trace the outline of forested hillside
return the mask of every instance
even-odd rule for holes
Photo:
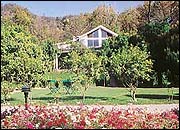
[[[116,32],[124,32],[133,33],[138,31],[138,27],[142,26],[149,21],[156,21],[160,22],[169,17],[173,19],[172,25],[178,24],[179,18],[179,6],[178,8],[179,2],[177,1],[163,1],[159,2],[151,2],[151,5],[149,5],[149,2],[145,2],[143,6],[140,6],[136,8],[132,8],[125,11],[121,13],[117,12],[113,7],[109,6],[102,5],[98,7],[91,13],[86,13],[75,16],[71,15],[63,17],[52,17],[38,16],[29,12],[26,8],[18,6],[19,5],[11,4],[1,5],[1,11],[2,19],[7,18],[12,21],[18,24],[23,24],[29,26],[31,30],[31,33],[36,35],[39,39],[43,40],[47,38],[53,38],[56,42],[63,41],[69,38],[70,40],[74,36],[80,35],[99,25],[102,25]]]
[[[146,1],[143,6],[138,7],[129,9],[121,13],[117,12],[113,7],[109,6],[102,5],[98,7],[92,12],[82,14],[73,16],[73,15],[62,17],[52,17],[38,16],[32,13],[27,9],[18,5],[12,4],[1,5],[1,26],[14,26],[16,28],[10,30],[15,30],[14,37],[18,36],[16,27],[20,27],[19,30],[22,34],[28,37],[32,37],[35,39],[26,40],[31,43],[39,45],[45,44],[49,42],[53,44],[59,42],[65,41],[72,38],[73,36],[77,36],[82,34],[86,32],[99,25],[102,25],[118,33],[123,33],[127,34],[132,37],[130,38],[130,42],[135,44],[139,44],[138,40],[142,41],[147,45],[150,52],[153,63],[153,68],[155,71],[154,75],[152,76],[156,82],[152,82],[155,84],[160,85],[167,81],[171,81],[171,85],[179,85],[179,1]],[[3,54],[1,54],[1,66],[4,70],[1,74],[1,78],[3,73],[6,76],[2,79],[8,80],[7,79],[6,75],[11,73],[7,68],[2,65],[6,64],[7,57],[3,57]],[[7,32],[8,28],[4,28],[3,33],[1,37],[1,44],[5,46],[8,40],[4,38],[7,34],[12,36],[11,32]],[[47,65],[51,60],[51,66],[52,64],[53,58],[47,54],[47,57],[43,60],[48,62],[42,64]],[[5,48],[1,47],[1,51],[3,48],[3,53],[6,54],[4,49]],[[15,41],[9,36],[13,43]],[[45,51],[37,53],[45,53]],[[27,71],[31,72],[32,70]],[[23,40],[23,38],[19,40]]]

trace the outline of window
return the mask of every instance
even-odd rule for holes
[[[94,40],[94,44],[95,48],[97,46],[99,46],[99,40]]]
[[[108,35],[106,31],[102,30],[101,33],[102,31],[102,37],[106,38]]]
[[[109,33],[108,34],[107,33],[108,37],[112,37],[113,35]]]
[[[98,30],[94,32],[93,33],[93,37],[96,37],[97,39],[98,35]]]
[[[88,47],[98,47],[99,45],[99,40],[88,40]]]
[[[98,30],[95,31],[88,35],[88,37],[98,38]]]
[[[93,45],[93,40],[88,40],[88,47],[92,47]]]

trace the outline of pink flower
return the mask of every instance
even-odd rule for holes
[[[26,128],[27,127],[29,129],[33,129],[34,127],[34,126],[31,122],[27,122]]]
[[[14,113],[10,116],[8,116],[1,120],[2,129],[3,128],[8,129],[17,128],[24,129],[22,128],[35,129],[47,129],[56,128],[79,129],[85,129],[89,128],[94,129],[98,128],[119,129],[135,129],[133,128],[140,129],[161,129],[165,128],[170,129],[175,129],[179,128],[179,122],[178,117],[174,112],[170,111],[163,112],[162,115],[160,112],[154,113],[150,113],[144,110],[145,111],[138,109],[130,109],[126,110],[122,109],[115,109],[115,108],[110,111],[109,111],[105,109],[97,108],[97,107],[91,110],[90,110],[85,105],[82,109],[72,107],[68,109],[61,109],[60,107],[56,107],[48,108],[44,106],[30,106],[28,110],[20,109]]]

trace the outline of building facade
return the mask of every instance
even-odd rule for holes
[[[99,48],[99,50],[102,46],[103,42],[104,41],[110,37],[117,36],[118,36],[118,34],[101,25],[97,27],[80,36],[76,36],[76,37],[74,36],[72,41],[75,42],[79,42],[85,46],[85,47],[92,48]],[[70,49],[71,49],[70,44],[66,44],[65,42],[63,43],[57,43],[58,49],[62,49],[60,50],[64,53],[68,53]],[[59,68],[59,57],[57,53],[55,61],[55,65],[54,65],[56,70],[60,69]]]

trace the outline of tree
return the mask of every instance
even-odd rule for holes
[[[0,22],[2,23],[1,28],[2,26],[1,35],[2,33],[1,40],[1,75],[2,81],[7,80],[5,81],[11,82],[16,81],[14,82],[21,83],[27,83],[31,86],[36,83],[40,80],[47,69],[48,68],[44,65],[43,56],[44,58],[43,52],[41,46],[38,46],[37,42],[38,42],[37,38],[29,33],[25,28],[23,25],[17,25],[8,21],[4,20]]]
[[[108,57],[108,62],[110,62],[106,65],[110,68],[109,69],[108,71],[110,75],[113,74],[122,82],[125,87],[130,87],[130,92],[133,94],[131,95],[133,100],[136,101],[135,95],[136,93],[137,84],[138,80],[149,80],[150,78],[150,74],[152,71],[152,62],[150,58],[149,60],[149,54],[147,51],[147,50],[146,46],[140,47],[139,48],[136,44],[135,46],[129,43],[129,36],[124,35],[120,35],[110,40],[108,40],[107,45],[108,43],[110,47],[103,48],[103,50],[106,49],[106,54]]]
[[[76,83],[81,85],[81,87],[79,89],[81,92],[83,99],[83,103],[85,99],[85,94],[89,87],[94,83],[95,83],[96,79],[98,79],[100,75],[101,67],[102,69],[101,62],[101,58],[100,58],[94,53],[89,49],[87,48],[81,47],[78,49],[74,49],[69,55],[69,59],[68,61],[71,66],[71,70],[74,74],[75,72],[75,77]]]
[[[173,25],[171,28],[170,24],[168,20],[165,20],[161,22],[150,22],[150,23],[143,26],[139,29],[139,34],[144,37],[144,39],[147,45],[148,45],[148,49],[151,53],[152,58],[154,63],[153,66],[154,69],[157,73],[158,85],[163,85],[163,80],[162,75],[166,73],[169,80],[170,81],[175,83],[172,84],[179,84],[177,80],[175,81],[179,75],[179,62],[178,58],[179,54],[179,35],[178,26],[173,27]]]
[[[141,15],[138,17],[140,27],[141,26],[142,26],[146,24],[147,23],[154,21],[154,22],[156,21],[157,22],[161,22],[165,19],[169,17],[173,20],[173,24],[176,24],[177,21],[179,21],[179,2],[177,1],[145,1],[143,5],[144,6],[140,6],[135,9],[140,13],[137,14]]]
[[[18,25],[23,25],[27,27],[30,27],[31,26],[33,21],[33,17],[31,13],[28,10],[28,9],[22,7],[15,4],[4,4],[6,5],[2,6],[2,18],[5,19],[9,20],[10,21],[17,24]]]
[[[103,70],[100,77],[101,77],[100,80],[104,80],[103,85],[105,87],[107,83],[108,80],[110,79],[108,71],[109,70],[109,66],[107,65],[108,63],[109,58],[108,60],[108,54],[110,50],[109,43],[106,39],[105,42],[104,40],[102,47],[103,45],[103,48],[100,52],[100,54],[98,54],[102,59],[102,68]]]
[[[10,97],[10,93],[14,91],[14,89],[11,83],[10,83],[6,81],[2,82],[1,83],[1,95],[2,93],[1,101],[4,101],[2,102],[6,104],[9,97]]]
[[[113,52],[117,52],[117,50],[126,44],[127,41],[128,43],[128,39],[127,36],[123,35],[122,34],[120,38],[120,36],[111,38],[106,40],[107,41],[103,42],[101,52],[100,50],[99,56],[101,56],[103,60],[102,61],[103,69],[103,73],[101,74],[105,83],[103,84],[108,84],[110,81],[110,86],[111,84],[110,78],[111,80],[113,76],[114,78],[114,74],[113,74],[110,61],[111,61],[111,57]]]
[[[43,41],[42,46],[44,56],[44,60],[45,64],[49,70],[47,71],[52,71],[54,68],[54,61],[56,54],[58,51],[54,41],[50,39],[46,39],[48,40]]]
[[[76,16],[70,17],[64,17],[63,19],[64,29],[65,33],[69,33],[67,34],[66,35],[78,36],[81,35],[86,32],[89,31],[90,28],[89,21],[88,21],[90,16],[92,16],[88,13],[84,13],[86,14],[81,14]],[[71,38],[72,40],[72,37]]]
[[[128,9],[128,10],[123,12],[118,15],[118,20],[117,22],[119,23],[117,23],[119,27],[119,32],[129,33],[133,33],[137,32],[137,29],[139,25],[139,19],[140,15],[138,11],[136,10],[138,9]]]
[[[113,30],[116,25],[117,21],[117,15],[115,11],[112,6],[100,5],[102,6],[99,6],[95,9],[91,15],[91,17],[89,17],[89,22],[91,26],[91,28],[98,27],[96,26],[103,25],[108,28]]]
[[[59,23],[60,21],[60,20],[58,21],[54,18],[42,16],[37,16],[33,18],[33,24],[30,31],[31,31],[32,34],[38,37],[39,41],[41,41],[40,43],[44,42],[44,40],[51,39],[52,39],[56,42],[60,42],[58,41],[62,39],[61,38],[64,33],[64,30],[63,32],[62,28]]]
[[[149,56],[148,53],[145,51],[140,50],[140,48],[136,46],[136,47],[131,46],[129,47],[123,47],[123,48],[118,50],[118,53],[113,53],[112,58],[112,68],[115,73],[123,83],[124,85],[130,87],[130,89],[132,93],[132,95],[131,95],[133,100],[136,101],[135,96],[137,85],[138,80],[150,80],[150,76],[149,73],[152,72],[152,62],[149,58],[148,60]]]

